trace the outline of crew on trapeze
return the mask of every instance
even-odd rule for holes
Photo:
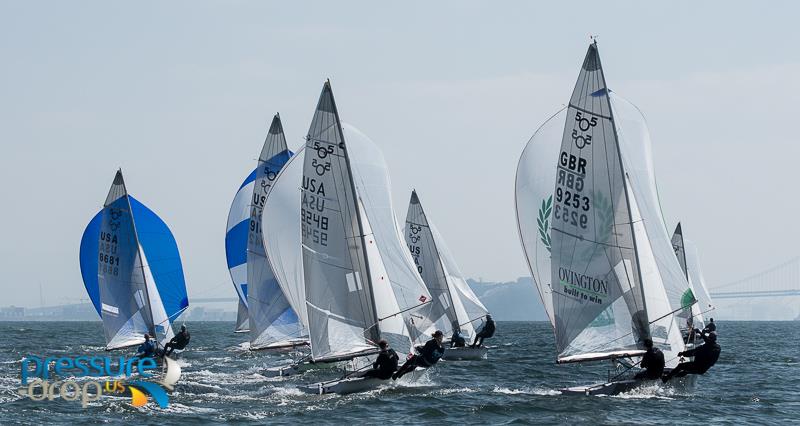
[[[665,383],[673,377],[682,377],[688,374],[703,374],[715,364],[719,357],[721,350],[720,346],[716,343],[717,337],[715,330],[708,333],[701,333],[704,343],[696,348],[678,353],[679,356],[685,356],[694,357],[693,361],[685,362],[680,363],[671,371],[662,377],[662,381]],[[714,324],[712,321],[709,325]]]
[[[189,343],[190,339],[190,335],[185,325],[181,325],[181,331],[170,340],[165,346],[163,352],[160,353],[162,357],[170,356],[174,350],[183,350]]]
[[[652,340],[648,338],[644,340],[644,345],[647,350],[643,355],[639,366],[644,369],[635,375],[635,380],[654,380],[659,378],[663,375],[665,364],[665,360],[663,352],[654,346]]]
[[[475,339],[471,347],[473,348],[481,346],[485,338],[490,338],[494,335],[495,329],[495,324],[490,314],[486,314],[486,320],[479,332],[476,334]]]
[[[387,341],[382,338],[379,343],[380,352],[372,366],[372,368],[363,373],[360,377],[369,378],[375,378],[383,380],[389,380],[398,368],[399,358],[396,352],[390,348]]]
[[[419,346],[415,348],[419,354],[411,356],[396,373],[391,376],[393,380],[400,378],[404,375],[414,370],[418,367],[429,368],[436,364],[444,354],[445,349],[443,345],[443,333],[438,330],[433,333],[433,338],[426,342],[424,346]]]

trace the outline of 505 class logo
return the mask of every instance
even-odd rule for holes
[[[159,368],[155,359],[151,357],[90,357],[86,356],[70,357],[49,357],[27,356],[21,360],[21,386],[18,390],[19,394],[34,401],[51,401],[56,398],[68,401],[79,401],[84,408],[91,402],[100,400],[103,395],[113,395],[131,398],[131,406],[140,407],[148,404],[148,395],[162,408],[168,407],[169,401],[167,390],[172,391],[180,376],[181,369],[177,362],[165,357],[163,368]],[[129,380],[136,371],[139,379],[152,379],[158,381]]]

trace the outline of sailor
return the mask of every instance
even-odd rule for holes
[[[659,349],[654,347],[651,339],[644,339],[644,345],[647,350],[643,355],[640,363],[640,367],[645,369],[634,376],[635,380],[641,380],[645,379],[652,380],[660,378],[664,372],[665,360],[663,352]]]
[[[151,339],[150,341],[151,336],[147,333],[145,333],[144,336],[145,341],[138,347],[136,356],[134,357],[139,359],[147,357],[152,357],[155,353],[156,349],[155,345]]]
[[[185,325],[181,325],[181,331],[176,335],[165,345],[164,350],[162,356],[170,356],[175,349],[181,350],[185,348],[188,344],[190,340],[190,335]]]
[[[414,348],[420,353],[410,357],[398,371],[391,376],[393,381],[412,371],[418,367],[422,367],[426,368],[431,367],[437,363],[439,359],[443,356],[445,349],[442,344],[443,340],[443,333],[438,330],[433,333],[433,338],[426,342],[424,346]]]
[[[709,323],[704,327],[703,331],[704,335],[712,332],[716,332],[716,326],[713,318],[710,318]]]
[[[720,346],[716,343],[717,337],[715,331],[708,334],[702,334],[705,343],[694,349],[686,351],[680,352],[678,356],[694,356],[694,361],[680,363],[671,371],[667,374],[663,376],[662,381],[665,383],[673,377],[682,377],[688,374],[703,374],[715,364],[719,357],[721,350]]]
[[[371,369],[367,371],[361,376],[367,378],[377,378],[383,380],[389,379],[398,367],[399,357],[395,351],[389,347],[388,342],[383,339],[379,341],[380,352],[376,360],[373,364]]]
[[[453,321],[452,325],[453,329],[453,333],[450,340],[450,348],[457,347],[466,347],[466,340],[462,334],[459,326],[458,321]]]
[[[476,334],[475,339],[471,347],[479,347],[482,343],[484,338],[491,338],[495,331],[495,324],[490,314],[486,314],[486,321],[480,331]]]

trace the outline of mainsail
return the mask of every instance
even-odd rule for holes
[[[81,272],[87,292],[101,317],[108,349],[117,349],[142,343],[145,332],[151,335],[162,345],[174,336],[170,323],[188,307],[188,300],[180,257],[175,240],[165,223],[153,212],[127,193],[121,171],[117,171],[103,209],[92,219],[83,234],[80,250]]]
[[[474,321],[484,317],[489,312],[469,287],[461,275],[449,252],[444,246],[444,241],[426,215],[416,191],[412,191],[405,226],[405,239],[418,270],[432,297],[430,314],[431,326],[424,334],[430,334],[435,328],[448,335],[452,333],[454,326],[458,326],[466,336],[475,336]]]
[[[325,82],[307,137],[301,191],[301,222],[303,271],[312,357],[315,361],[343,359],[373,352],[379,338],[400,339],[392,345],[409,344],[409,332],[403,320],[410,321],[412,312],[431,298],[415,271],[399,234],[399,228],[392,212],[385,165],[379,152],[367,138],[354,131],[347,145],[329,82]],[[351,154],[351,150],[362,155],[362,160]],[[358,148],[350,146],[361,143]]]
[[[665,288],[678,266],[665,233],[656,197],[649,178],[652,173],[651,162],[638,163],[642,156],[649,156],[649,141],[641,114],[626,107],[630,105],[607,90],[596,44],[591,44],[568,106],[552,117],[538,130],[524,151],[517,169],[516,208],[521,241],[533,276],[555,331],[559,363],[641,354],[641,340],[650,338],[667,353],[668,367],[683,344]],[[670,252],[671,259],[664,258],[664,249]],[[661,235],[650,236],[660,228]]]
[[[247,244],[247,282],[249,286],[247,297],[250,316],[251,349],[267,348],[274,346],[284,346],[300,339],[304,334],[304,328],[298,317],[289,304],[271,268],[265,252],[262,234],[262,211],[271,189],[272,185],[280,171],[292,154],[288,149],[279,115],[275,114],[260,155],[251,197],[250,213]]]

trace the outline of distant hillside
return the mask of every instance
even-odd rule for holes
[[[515,282],[494,283],[490,282],[478,282],[472,279],[467,280],[468,284],[491,313],[495,320],[502,321],[547,321],[547,317],[538,294],[530,277],[521,277]]]

